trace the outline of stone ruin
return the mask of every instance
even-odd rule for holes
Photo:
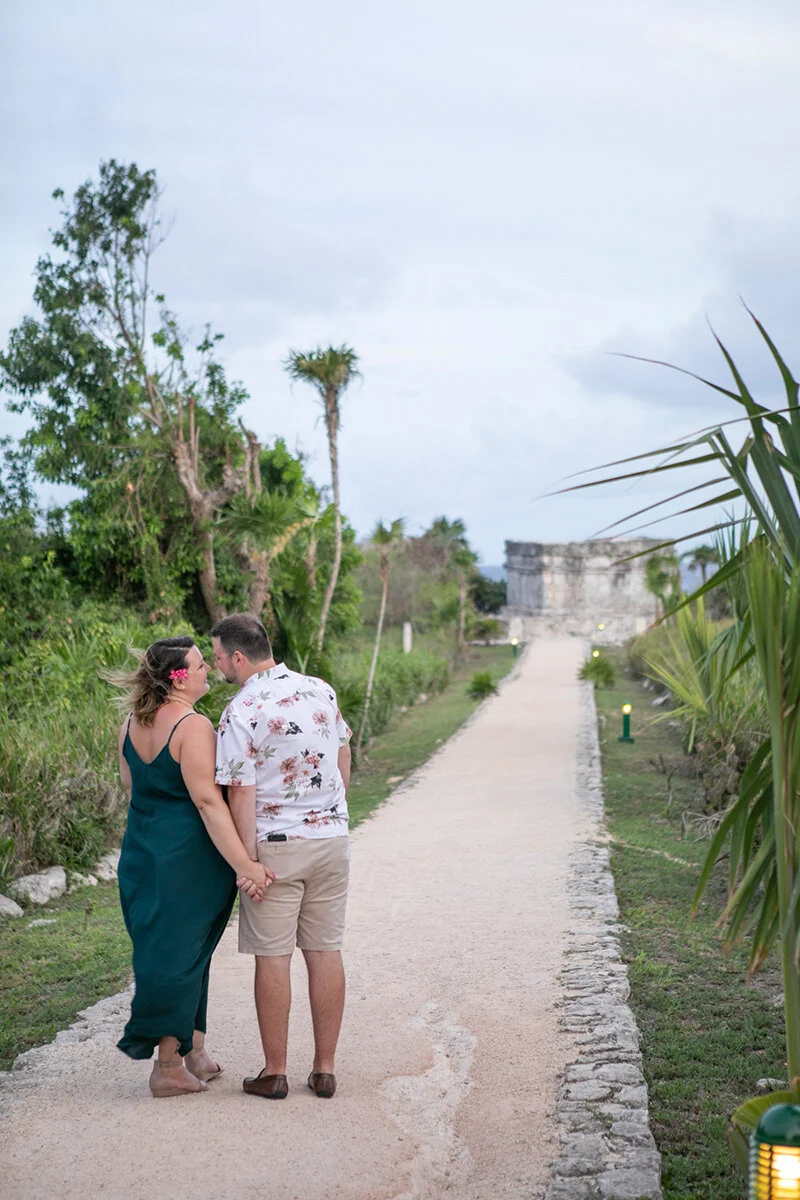
[[[644,577],[647,550],[655,550],[658,541],[642,538],[619,541],[601,540],[567,543],[506,542],[507,592],[507,615],[511,635],[526,640],[541,633],[561,633],[590,637],[599,644],[620,642],[643,631],[657,619],[657,598],[646,588]]]

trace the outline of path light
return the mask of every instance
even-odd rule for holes
[[[514,658],[518,657],[518,640],[516,637],[511,639],[512,653]]]
[[[595,660],[596,659],[600,657],[600,650],[596,649],[592,651],[592,656]]]
[[[605,623],[599,623],[597,627],[600,631],[604,630],[605,626]]]
[[[800,1200],[800,1106],[792,1104],[778,1104],[768,1109],[761,1118],[751,1136],[750,1153],[749,1200]]]
[[[623,720],[623,727],[622,736],[618,738],[618,742],[632,743],[636,740],[630,734],[630,728],[632,705],[628,703],[622,706]]]

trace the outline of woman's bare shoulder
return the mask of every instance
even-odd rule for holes
[[[184,739],[188,737],[202,737],[215,736],[215,727],[208,717],[201,713],[193,712],[181,721],[179,726],[176,730],[176,736],[180,735]]]

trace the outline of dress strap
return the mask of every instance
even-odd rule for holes
[[[174,736],[175,731],[182,722],[192,716],[198,714],[191,712],[186,714],[178,720],[173,727],[171,731],[167,742],[164,747],[168,748],[169,747],[173,734]]]

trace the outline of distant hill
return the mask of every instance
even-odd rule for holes
[[[503,582],[506,580],[506,568],[502,565],[489,565],[479,564],[479,569],[480,573],[491,580]]]

